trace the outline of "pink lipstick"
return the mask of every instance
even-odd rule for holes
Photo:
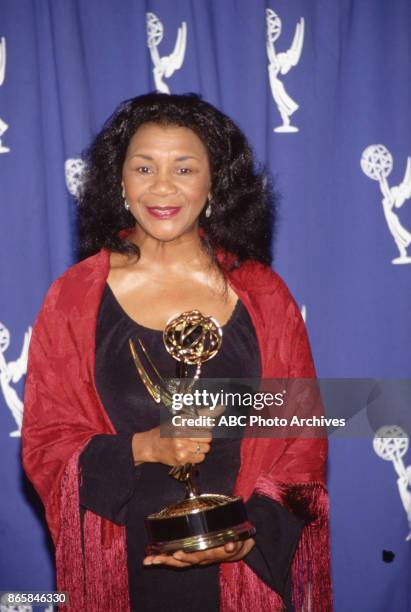
[[[158,219],[169,219],[172,217],[176,216],[181,209],[181,207],[146,207],[146,208],[150,215]]]

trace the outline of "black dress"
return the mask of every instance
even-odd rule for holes
[[[165,351],[160,331],[149,329],[138,324],[125,313],[107,283],[102,298],[97,321],[95,375],[96,386],[106,411],[118,435],[101,434],[93,437],[80,457],[81,474],[80,501],[83,514],[85,508],[126,527],[127,556],[131,609],[137,612],[153,612],[167,608],[168,612],[183,612],[194,609],[198,612],[211,612],[219,610],[219,569],[217,564],[183,569],[142,565],[147,540],[143,517],[181,499],[184,491],[183,486],[168,475],[169,467],[159,463],[144,463],[137,467],[133,463],[131,440],[134,433],[149,430],[159,425],[160,409],[149,396],[135,369],[128,344],[129,338],[140,338],[162,375],[172,377],[176,375],[176,361]],[[246,504],[249,518],[257,528],[256,545],[244,560],[268,585],[282,595],[290,607],[290,567],[303,523],[274,501],[254,494]],[[258,378],[260,374],[260,359],[257,341],[251,320],[243,304],[239,300],[230,319],[223,329],[223,343],[218,355],[203,365],[202,378]],[[201,492],[216,492],[231,495],[240,465],[240,439],[221,439],[215,438],[205,460],[200,465],[198,482]]]

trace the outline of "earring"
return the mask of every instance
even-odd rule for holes
[[[122,197],[124,201],[124,206],[127,211],[131,210],[130,209],[130,206],[126,199],[125,194],[125,189],[123,184],[122,186]]]
[[[205,217],[209,219],[212,213],[211,200],[210,198],[207,199],[208,203],[208,204],[205,210]]]

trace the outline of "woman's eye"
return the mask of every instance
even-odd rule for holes
[[[151,169],[149,167],[145,166],[141,167],[139,167],[138,166],[137,171],[142,174],[147,174],[151,172]]]
[[[181,174],[189,174],[193,171],[189,168],[181,168],[177,171]]]

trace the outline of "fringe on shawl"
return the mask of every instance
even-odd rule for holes
[[[266,487],[264,480],[260,479],[256,488],[256,492],[272,498],[294,513],[298,517],[306,522],[292,563],[293,601],[296,612],[311,610],[311,612],[332,612],[332,590],[330,570],[329,528],[328,524],[329,506],[327,491],[323,483],[318,482],[301,484],[277,483],[273,489],[273,483],[267,480]]]
[[[84,519],[84,556],[82,550],[78,478],[78,459],[82,449],[75,452],[66,467],[61,484],[61,497],[60,528],[56,549],[57,587],[59,591],[67,591],[69,600],[65,612],[100,612],[104,610],[108,612],[127,612],[129,608],[127,562],[124,527],[120,527],[87,510]]]
[[[85,553],[82,552],[78,481],[78,460],[81,448],[71,458],[66,468],[61,485],[61,503],[60,530],[56,548],[57,584],[59,590],[68,592],[70,600],[65,612],[99,612],[103,610],[110,612],[127,612],[129,608],[127,565],[124,528],[103,519],[88,510],[85,515],[84,524]],[[330,571],[328,521],[328,499],[324,485],[320,483],[298,484],[273,483],[260,478],[255,492],[271,497],[292,511],[306,522],[292,565],[293,591],[293,601],[296,612],[332,612]],[[284,612],[282,598],[261,581],[244,562],[222,565],[220,573],[220,590],[221,612],[258,612],[263,611]]]
[[[236,563],[226,564],[220,570],[220,612],[284,612],[285,609],[282,598],[270,588],[261,580],[255,574],[244,562],[241,561]]]

